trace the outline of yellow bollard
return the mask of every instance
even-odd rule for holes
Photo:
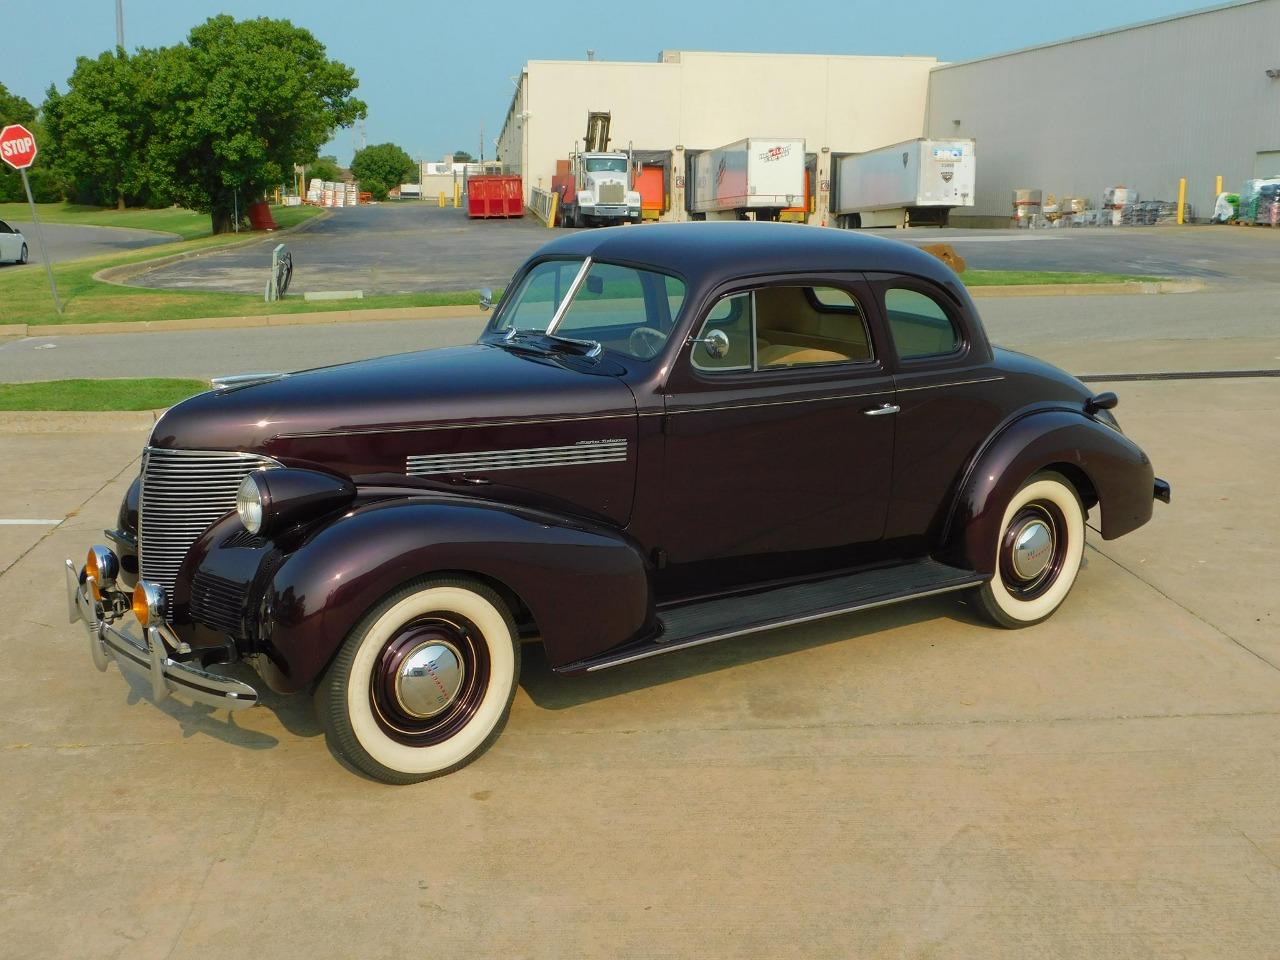
[[[1223,179],[1221,175],[1216,176],[1215,195],[1215,200],[1223,191]]]
[[[444,208],[446,204],[445,198],[445,194],[442,190],[439,193],[438,203],[440,208]]]
[[[1178,205],[1177,212],[1177,225],[1183,225],[1185,221],[1185,211],[1186,189],[1187,183],[1186,178],[1180,178],[1179,183]]]
[[[461,184],[455,181],[454,188],[454,200],[453,204],[454,208],[460,208],[461,204]]]

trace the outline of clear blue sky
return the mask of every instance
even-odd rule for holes
[[[598,59],[654,61],[661,49],[756,51],[883,55],[932,55],[944,60],[966,59],[1200,8],[1205,0],[1072,0],[1068,3],[1033,0],[895,0],[836,0],[807,4],[762,0],[662,0],[578,3],[483,0],[471,3],[383,0],[361,3],[315,0],[206,3],[202,0],[124,0],[126,47],[161,46],[181,41],[193,25],[223,11],[239,18],[262,16],[287,18],[315,33],[333,56],[356,69],[360,96],[368,105],[367,142],[396,141],[413,155],[436,159],[454,149],[478,150],[481,125],[486,135],[485,155],[490,157],[513,90],[511,79],[528,59],[579,59],[592,47]],[[94,56],[115,44],[115,0],[25,0],[4,5],[5,40],[0,82],[38,105],[51,82],[64,89],[77,55]],[[346,164],[356,143],[352,132],[339,131],[328,149]]]

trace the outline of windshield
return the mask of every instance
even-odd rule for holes
[[[627,159],[623,157],[589,157],[584,160],[585,169],[589,172],[614,172],[625,173],[627,169]]]
[[[685,284],[677,278],[660,273],[605,263],[591,262],[575,288],[584,264],[583,259],[544,261],[533,266],[495,318],[492,331],[506,333],[549,333],[559,337],[593,341],[606,349],[634,359],[647,360],[656,356],[671,334],[685,295]]]

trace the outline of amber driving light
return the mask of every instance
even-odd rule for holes
[[[139,580],[133,594],[132,605],[132,611],[137,620],[144,628],[163,619],[164,603],[164,589],[158,584],[145,580]]]
[[[85,567],[85,572],[94,599],[101,602],[103,598],[103,590],[110,590],[114,588],[116,579],[119,573],[119,561],[113,551],[105,546],[95,545],[88,551]]]

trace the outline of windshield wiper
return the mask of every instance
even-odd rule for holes
[[[599,356],[603,349],[601,344],[596,340],[571,338],[535,330],[520,330],[513,328],[498,343],[515,344],[540,349],[544,352],[562,352],[592,358]]]

